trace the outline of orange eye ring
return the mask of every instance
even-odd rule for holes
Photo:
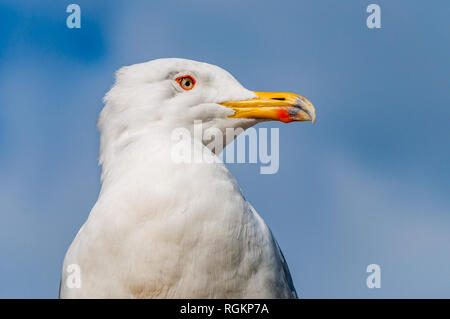
[[[184,75],[177,78],[176,79],[177,82],[183,90],[190,90],[195,87],[196,82],[194,78],[192,76],[188,75]]]

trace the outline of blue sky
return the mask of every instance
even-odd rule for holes
[[[65,26],[67,1],[1,1],[0,8],[0,297],[56,298],[64,253],[98,197],[99,186],[97,115],[102,107],[101,99],[112,84],[114,71],[121,66],[162,57],[183,57],[216,64],[229,70],[246,88],[263,91],[293,91],[306,96],[316,105],[317,125],[270,123],[258,127],[280,127],[280,169],[276,175],[259,175],[259,165],[230,163],[229,168],[238,180],[246,197],[266,220],[284,250],[299,294],[306,298],[450,297],[450,129],[449,64],[450,48],[449,2],[444,0],[426,1],[331,1],[177,1],[77,1],[82,11],[82,29],[69,29]],[[371,30],[366,27],[366,6],[375,2],[381,6],[382,29]],[[365,267],[373,262],[381,266],[382,285],[381,289],[367,289]]]

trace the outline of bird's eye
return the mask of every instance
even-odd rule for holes
[[[176,80],[182,89],[186,90],[190,90],[194,87],[196,82],[194,78],[188,75],[184,75],[186,76],[181,76],[177,78],[176,79]]]

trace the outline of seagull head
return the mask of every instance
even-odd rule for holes
[[[156,130],[160,132],[177,128],[193,129],[194,125],[200,121],[205,128],[214,127],[223,131],[228,128],[248,128],[262,121],[280,121],[285,123],[295,121],[310,121],[314,123],[316,118],[314,106],[304,97],[298,94],[282,92],[266,92],[252,91],[245,88],[227,71],[215,65],[184,59],[171,58],[154,60],[147,62],[124,67],[117,71],[115,84],[104,98],[105,106],[100,116],[99,125],[103,141],[104,135],[111,139],[116,139],[124,134],[131,135],[152,130]]]

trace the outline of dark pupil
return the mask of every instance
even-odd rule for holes
[[[185,81],[185,86],[188,87],[191,85],[191,82],[188,80]]]

